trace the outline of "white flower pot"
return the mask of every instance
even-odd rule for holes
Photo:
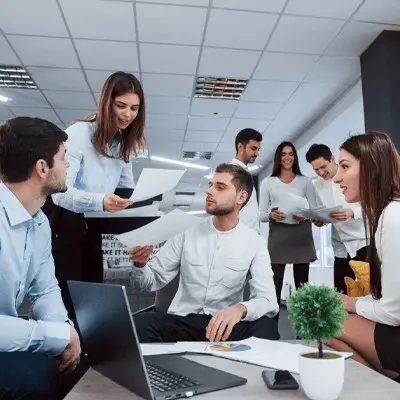
[[[344,376],[345,360],[343,356],[331,359],[327,358],[320,359],[305,357],[309,354],[314,354],[316,353],[304,353],[299,355],[299,368],[301,383],[301,385],[307,397],[312,400],[334,400],[339,397],[343,388],[344,380]],[[330,352],[323,352],[326,354]]]

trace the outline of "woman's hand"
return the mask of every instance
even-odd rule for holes
[[[342,294],[340,296],[341,301],[342,300],[345,311],[346,311],[349,313],[357,314],[356,313],[356,305],[357,299],[356,297],[352,297]]]
[[[124,199],[114,194],[109,194],[104,197],[103,202],[103,210],[106,211],[113,213],[125,209],[133,203],[132,201],[128,199]]]
[[[272,209],[271,213],[269,215],[269,219],[270,219],[274,220],[278,222],[282,221],[286,218],[286,214],[280,211],[279,210],[277,207],[276,209]]]

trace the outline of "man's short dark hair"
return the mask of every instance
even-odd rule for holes
[[[235,187],[237,191],[245,190],[248,195],[246,202],[242,205],[241,209],[247,204],[252,194],[254,188],[253,179],[250,173],[240,166],[233,164],[224,163],[217,166],[214,173],[229,173],[232,177],[232,182]]]
[[[262,134],[254,129],[250,128],[245,128],[238,133],[235,139],[235,148],[237,152],[238,150],[238,144],[240,143],[244,145],[248,145],[246,144],[251,140],[257,141],[258,142],[262,142]]]
[[[308,163],[310,163],[321,157],[328,161],[330,161],[332,156],[332,153],[329,147],[323,144],[313,144],[309,149],[306,154],[306,159]]]
[[[30,178],[33,168],[37,162],[42,159],[48,164],[49,168],[53,168],[53,159],[55,155],[59,150],[60,144],[66,141],[68,136],[64,131],[51,122],[39,118],[21,117],[17,117],[9,120],[0,125],[0,176],[3,181],[7,183],[18,183],[23,182]]]

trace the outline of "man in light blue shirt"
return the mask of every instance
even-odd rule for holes
[[[0,368],[0,388],[16,397],[24,395],[26,377],[18,369],[20,352],[35,352],[54,357],[60,372],[65,373],[73,370],[79,363],[80,349],[79,336],[68,319],[54,272],[54,264],[51,252],[51,234],[47,218],[40,209],[48,195],[66,190],[65,180],[68,163],[65,158],[65,151],[64,143],[67,138],[67,134],[50,122],[35,118],[19,117],[7,121],[0,126],[0,218]],[[29,297],[34,320],[25,320],[18,317],[18,310],[25,296]],[[15,354],[15,367],[5,364],[4,360],[10,361],[10,352]],[[33,369],[30,374],[36,374]],[[37,377],[38,381],[44,377]]]

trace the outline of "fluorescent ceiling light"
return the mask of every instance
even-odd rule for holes
[[[206,211],[204,210],[199,210],[195,211],[186,211],[187,214],[197,215],[202,214],[206,214]]]
[[[162,157],[151,155],[150,157],[152,160],[164,162],[172,164],[180,165],[186,167],[200,169],[205,170],[209,170],[209,167],[203,165],[195,164],[190,163],[177,160],[170,159]]]
[[[256,169],[262,168],[262,165],[257,165],[259,166],[252,166],[248,167],[248,170],[251,171],[258,170]]]
[[[206,175],[203,177],[209,180],[212,179],[214,175],[212,174],[208,174],[210,175]]]
[[[10,98],[0,95],[0,101],[3,102],[7,102],[9,99]]]

